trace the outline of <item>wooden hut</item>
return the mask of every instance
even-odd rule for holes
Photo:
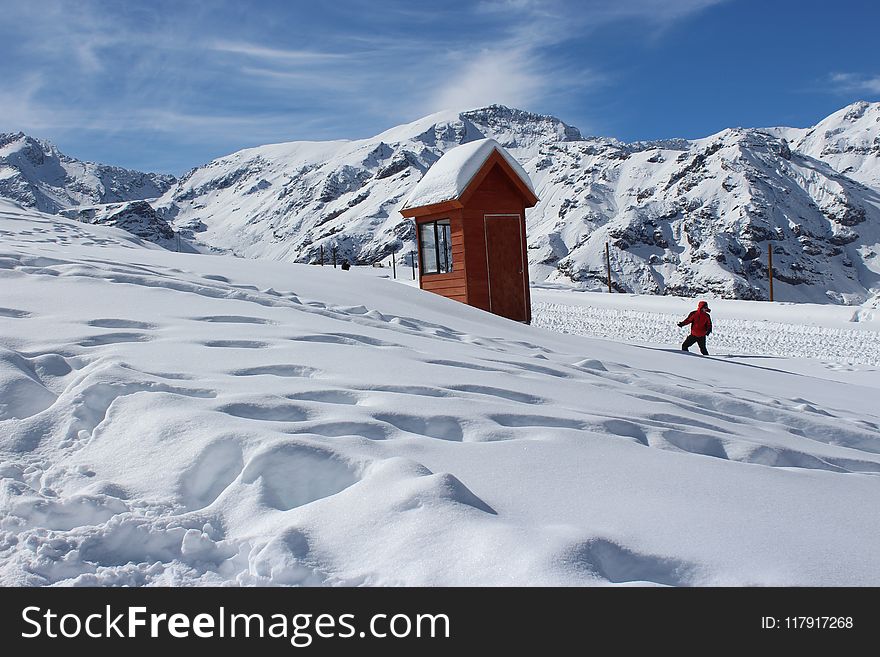
[[[516,160],[493,139],[482,139],[449,150],[426,172],[404,204],[400,214],[415,219],[420,263],[420,288],[514,320],[529,323],[531,319],[525,216],[525,210],[535,205],[538,200],[528,176]]]

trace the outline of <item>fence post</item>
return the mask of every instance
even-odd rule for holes
[[[773,275],[772,244],[768,242],[768,264],[769,286],[769,298],[770,302],[774,302]]]
[[[336,268],[337,262],[337,249],[336,245],[335,245],[331,247],[331,252],[332,262],[333,268]]]
[[[410,253],[411,257],[412,273],[412,280],[416,280],[416,268],[415,251],[411,251]]]
[[[609,245],[607,241],[605,244],[606,267],[607,277],[607,282],[608,292],[612,294],[611,277],[611,271],[610,260]]]
[[[392,265],[393,279],[396,279],[396,268],[395,255],[396,254],[392,253],[391,260]]]
[[[324,250],[323,245],[320,245],[320,264],[323,268],[324,264]]]

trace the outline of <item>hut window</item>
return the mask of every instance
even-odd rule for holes
[[[420,236],[422,274],[427,274],[451,272],[453,268],[451,234],[450,221],[446,219],[419,224]]]

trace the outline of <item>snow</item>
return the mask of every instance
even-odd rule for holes
[[[880,121],[880,103],[871,103],[859,101],[841,109],[827,117],[810,129],[795,129],[775,128],[776,132],[787,137],[794,147],[806,154],[828,163],[837,170],[851,178],[876,189],[880,188],[880,137],[877,132]]]
[[[848,307],[814,304],[775,303],[727,300],[711,300],[713,332],[709,340],[713,355],[720,357],[750,355],[766,358],[776,357],[818,359],[828,364],[880,366],[880,313],[872,307]],[[694,300],[672,297],[596,293],[569,289],[550,289],[538,287],[532,291],[533,311],[536,326],[568,333],[648,344],[675,344],[682,341],[688,330],[675,325],[697,306]]]
[[[50,142],[33,138],[21,133],[0,133],[0,196],[46,212],[54,212],[79,205],[156,198],[169,188],[175,180],[172,176],[139,172],[111,166],[81,161],[63,154]]]
[[[0,584],[9,585],[723,585],[880,585],[880,414],[876,406],[877,366],[818,359],[759,358],[724,352],[721,342],[728,318],[798,323],[809,336],[814,318],[832,329],[842,321],[837,310],[776,304],[735,307],[711,301],[718,326],[709,343],[721,358],[680,354],[676,343],[632,344],[530,328],[380,277],[389,274],[165,251],[114,228],[88,225],[0,202]],[[613,311],[655,312],[657,324],[679,316],[678,300],[608,295],[607,322],[619,325]],[[598,300],[563,290],[536,290],[537,304],[568,305],[571,318]],[[876,322],[866,312],[851,328],[862,333],[866,353],[876,353]]]
[[[418,182],[404,204],[403,209],[420,207],[460,198],[475,175],[493,152],[498,151],[533,193],[534,189],[528,175],[519,163],[502,147],[494,139],[486,138],[467,143],[449,150],[431,167]]]
[[[415,225],[398,211],[423,178],[426,184],[443,169],[436,166],[445,154],[491,137],[521,164],[541,200],[526,216],[531,278],[541,282],[574,284],[597,291],[605,286],[605,243],[609,244],[615,283],[620,291],[684,296],[705,293],[724,298],[768,299],[767,243],[774,244],[775,299],[791,302],[860,305],[880,292],[880,199],[871,177],[876,170],[880,104],[854,103],[810,129],[727,129],[704,139],[625,143],[609,138],[585,137],[558,119],[498,106],[458,113],[442,112],[362,140],[279,144],[240,151],[195,168],[152,205],[196,250],[310,264],[335,249],[339,258],[366,265],[396,255],[403,262],[415,246]],[[446,190],[435,198],[456,195],[459,185],[452,173],[440,177]]]
[[[409,123],[396,126],[384,131],[368,141],[379,140],[386,143],[389,142],[393,143],[406,140],[415,135],[427,132],[433,130],[436,125],[447,124],[453,123],[459,120],[459,112],[452,110],[444,110],[426,116]]]
[[[596,291],[604,288],[605,244],[609,244],[616,289],[632,293],[690,296],[699,293],[731,299],[768,299],[767,244],[774,247],[775,298],[790,302],[859,305],[880,295],[880,103],[856,102],[809,128],[726,129],[703,139],[624,143],[611,138],[582,137],[578,130],[557,119],[496,105],[466,112],[441,112],[364,139],[272,144],[239,151],[194,169],[180,180],[80,162],[66,156],[49,143],[20,134],[0,134],[0,195],[44,211],[61,212],[138,199],[164,194],[151,202],[152,208],[116,223],[146,235],[166,221],[181,237],[181,249],[296,262],[317,262],[322,251],[356,263],[373,263],[394,254],[405,261],[415,246],[415,225],[398,211],[421,181],[437,198],[454,196],[468,180],[468,171],[447,165],[480,145],[474,142],[491,137],[521,164],[541,200],[527,215],[530,274],[535,281],[575,284]],[[160,233],[156,243],[170,245]]]

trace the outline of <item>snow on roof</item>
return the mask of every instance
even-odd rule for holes
[[[421,207],[460,198],[471,181],[494,150],[499,152],[527,186],[534,194],[534,189],[528,175],[519,163],[499,144],[494,139],[488,138],[460,145],[448,151],[432,165],[415,187],[405,203],[403,209]]]

